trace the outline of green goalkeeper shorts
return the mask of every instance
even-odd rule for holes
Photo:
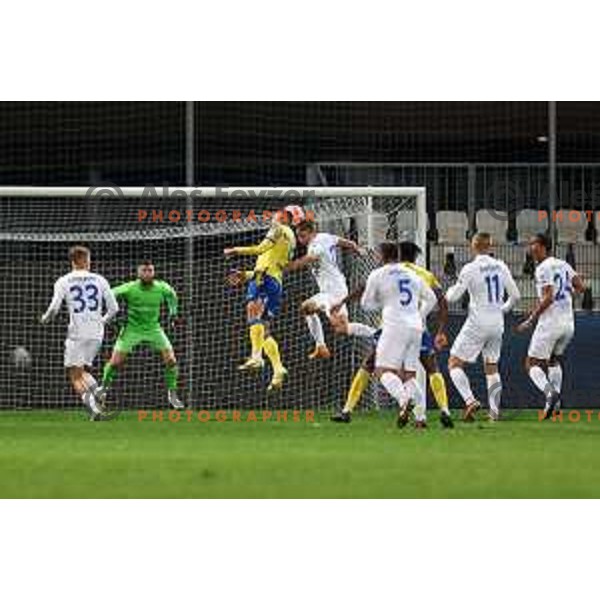
[[[125,326],[119,334],[114,349],[117,352],[124,354],[130,354],[138,345],[145,344],[149,345],[153,350],[161,352],[166,350],[171,351],[173,346],[162,328],[158,328],[150,330],[141,330],[136,328]]]

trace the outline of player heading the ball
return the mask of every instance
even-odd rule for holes
[[[308,328],[315,343],[315,350],[309,355],[309,359],[329,359],[331,354],[325,342],[323,328],[318,312],[324,312],[336,333],[344,335],[351,335],[368,338],[373,336],[375,328],[358,322],[349,322],[347,308],[344,303],[334,314],[330,309],[348,296],[348,289],[345,277],[337,263],[337,249],[347,250],[356,255],[361,255],[361,248],[354,242],[328,233],[318,232],[315,222],[305,221],[296,227],[297,241],[308,249],[306,255],[292,262],[287,266],[286,271],[292,271],[310,267],[320,291],[301,304],[301,314],[305,318]]]
[[[82,246],[75,246],[69,249],[69,258],[72,270],[54,283],[54,293],[50,305],[40,320],[42,324],[48,323],[59,311],[65,301],[69,312],[69,323],[65,345],[64,362],[72,387],[82,399],[85,408],[93,420],[101,416],[101,409],[97,401],[99,388],[95,379],[86,369],[91,367],[104,339],[104,326],[118,313],[118,304],[106,279],[100,275],[90,271],[91,260],[89,248]],[[107,311],[103,313],[103,301]]]
[[[125,301],[127,305],[127,322],[120,331],[110,359],[104,366],[101,393],[105,394],[116,377],[118,369],[123,366],[128,355],[139,345],[146,344],[161,355],[164,365],[164,377],[167,389],[167,399],[174,409],[182,409],[186,407],[178,397],[177,391],[178,383],[178,368],[175,354],[171,343],[160,323],[161,306],[166,303],[168,310],[170,327],[175,330],[178,313],[178,300],[175,290],[166,282],[155,278],[155,268],[152,260],[145,260],[139,264],[137,271],[138,276],[136,280],[124,283],[113,289],[116,299]]]
[[[283,271],[293,256],[297,244],[293,229],[286,223],[297,224],[304,220],[304,210],[298,206],[287,206],[284,210],[278,212],[273,223],[264,239],[256,245],[223,249],[225,257],[242,256],[257,256],[254,269],[250,271],[235,270],[229,273],[227,280],[230,285],[235,286],[246,285],[246,310],[251,346],[251,356],[238,369],[242,371],[260,371],[264,366],[263,351],[272,364],[273,374],[268,391],[280,390],[288,373],[281,360],[278,343],[268,329],[268,321],[278,315],[281,304],[283,289]]]

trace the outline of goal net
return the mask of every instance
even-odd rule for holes
[[[73,244],[86,244],[92,251],[92,270],[103,275],[113,286],[135,278],[138,263],[148,257],[155,263],[157,278],[168,281],[179,295],[182,324],[171,336],[180,369],[180,396],[194,409],[295,408],[333,409],[344,400],[353,372],[369,349],[369,341],[360,338],[335,336],[323,316],[326,338],[334,356],[328,361],[309,361],[307,357],[313,345],[304,320],[299,313],[300,303],[318,291],[310,272],[295,272],[285,275],[283,306],[272,327],[290,376],[282,391],[275,395],[266,394],[270,371],[255,376],[236,371],[249,354],[244,290],[228,288],[224,280],[230,268],[251,267],[255,257],[223,258],[223,248],[258,243],[264,236],[271,222],[263,211],[274,212],[288,204],[300,204],[312,212],[320,230],[351,238],[369,250],[363,258],[339,253],[339,261],[351,290],[363,281],[375,265],[373,251],[378,242],[411,239],[426,249],[425,189],[418,188],[265,188],[261,189],[181,188],[166,191],[161,188],[114,188],[103,190],[83,188],[19,188],[0,188],[0,407],[13,409],[78,407],[78,400],[68,386],[63,365],[63,348],[68,316],[65,308],[49,326],[37,324],[51,299],[54,280],[70,270],[67,254]],[[141,347],[130,356],[111,390],[124,408],[167,408],[161,360],[150,348]],[[108,327],[101,352],[92,370],[98,377],[115,341],[117,327]],[[357,304],[350,307],[350,319],[375,324],[377,315],[363,313]],[[371,385],[365,405],[384,400],[383,393]]]

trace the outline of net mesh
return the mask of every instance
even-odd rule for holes
[[[180,297],[183,322],[170,336],[180,365],[180,395],[194,408],[333,407],[342,400],[351,376],[370,346],[365,339],[335,336],[323,318],[327,340],[333,352],[332,360],[315,362],[306,358],[313,344],[299,310],[300,302],[318,291],[311,274],[307,270],[286,275],[282,309],[272,328],[291,376],[279,395],[268,396],[266,390],[271,374],[268,368],[259,376],[237,373],[237,367],[249,354],[244,292],[225,285],[226,273],[233,267],[252,267],[253,257],[224,260],[222,248],[257,243],[264,235],[270,222],[259,217],[264,211],[282,208],[267,200],[240,203],[237,199],[196,200],[167,198],[18,198],[0,199],[0,323],[3,332],[0,368],[0,406],[7,408],[69,408],[79,405],[66,380],[63,364],[63,347],[68,317],[65,309],[49,326],[36,324],[51,298],[53,282],[68,270],[67,249],[76,242],[89,245],[92,255],[92,270],[105,276],[113,286],[135,278],[137,264],[145,258],[153,259],[158,277],[172,284]],[[369,250],[363,258],[340,254],[341,265],[350,289],[363,282],[374,265],[373,246],[382,241],[424,237],[424,224],[419,224],[416,195],[411,194],[386,197],[347,196],[340,198],[309,198],[303,202],[315,215],[320,230],[354,239]],[[161,360],[151,349],[142,346],[131,355],[111,391],[124,409],[167,407]],[[101,354],[92,370],[95,374],[110,354],[118,329],[108,326]],[[351,319],[375,325],[374,316],[365,314],[356,306],[350,307]],[[377,390],[370,389],[365,406],[378,401]],[[234,221],[234,211],[239,211],[242,217]]]

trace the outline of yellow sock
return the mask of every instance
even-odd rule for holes
[[[264,341],[263,350],[267,356],[270,361],[275,372],[283,370],[278,344],[276,340],[271,336]]]
[[[265,326],[261,323],[256,323],[251,325],[249,330],[252,349],[252,358],[260,358],[262,354],[262,351],[264,344]]]
[[[355,374],[349,391],[344,409],[343,411],[352,412],[359,402],[364,392],[368,387],[370,376],[369,372],[361,366]]]
[[[437,372],[430,375],[429,378],[430,387],[433,393],[436,402],[440,410],[447,411],[448,409],[448,398],[445,380],[441,373]]]

